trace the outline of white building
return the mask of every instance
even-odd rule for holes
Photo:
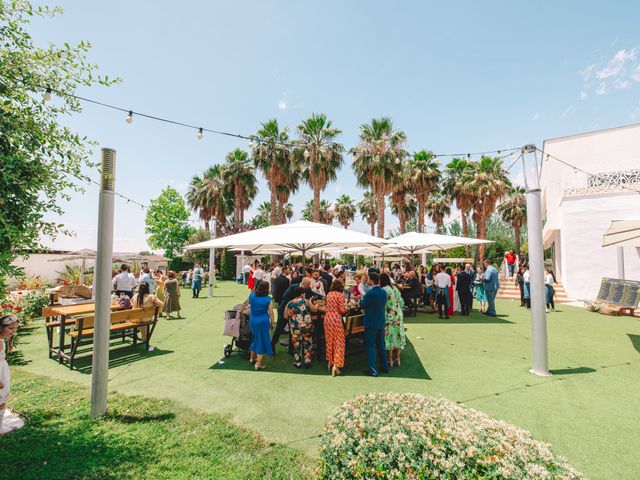
[[[569,297],[575,299],[596,299],[602,277],[618,278],[616,247],[602,248],[602,237],[613,219],[637,218],[640,213],[640,193],[631,191],[627,187],[640,191],[640,123],[621,127],[551,139],[544,141],[541,175],[544,247],[551,250],[551,257],[558,280],[563,283]],[[624,247],[626,279],[640,280],[640,249]],[[593,175],[582,173],[550,157],[556,157]]]

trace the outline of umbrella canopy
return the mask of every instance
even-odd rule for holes
[[[218,238],[187,246],[185,249],[190,250],[233,247],[237,249],[243,248],[251,251],[291,249],[306,254],[309,250],[354,246],[366,247],[371,246],[379,246],[389,243],[387,240],[342,228],[300,220],[287,224],[275,225],[259,229]]]
[[[608,246],[623,246],[640,247],[640,218],[631,218],[633,219],[613,220],[609,228],[603,237],[603,247]]]
[[[492,243],[492,241],[479,239],[445,235],[410,232],[390,239],[390,244],[384,247],[385,250],[395,251],[407,254],[425,253],[432,251],[441,251],[461,246],[488,243]]]

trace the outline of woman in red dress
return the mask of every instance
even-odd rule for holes
[[[254,289],[254,280],[253,276],[254,272],[254,267],[255,266],[251,265],[248,280],[248,287],[250,291],[253,291]]]
[[[452,270],[449,267],[444,271],[450,276],[451,280],[451,285],[449,288],[449,298],[450,300],[448,310],[448,315],[453,317],[454,313],[454,296],[456,277],[452,274]]]
[[[333,377],[341,374],[341,370],[344,366],[345,342],[345,337],[342,317],[347,311],[346,301],[343,293],[344,287],[340,280],[335,280],[331,285],[330,290],[326,298],[326,311],[324,319],[324,325],[326,344],[326,356],[328,363],[328,368]]]

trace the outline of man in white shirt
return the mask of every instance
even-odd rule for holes
[[[135,286],[136,282],[135,277],[129,271],[129,267],[125,264],[121,265],[120,273],[115,276],[112,281],[113,288],[118,296],[123,293],[131,298],[133,297],[133,290]]]
[[[247,263],[245,263],[242,270],[244,285],[248,284],[248,282],[250,271],[251,269],[249,264]]]
[[[254,290],[260,282],[264,280],[265,274],[264,270],[262,269],[262,265],[258,264],[253,274],[254,284]]]
[[[450,276],[444,271],[442,271],[435,276],[434,283],[436,287],[436,303],[438,306],[439,319],[443,319],[443,307],[444,309],[444,314],[446,319],[449,319],[448,313],[449,303],[450,305],[449,289],[452,285]]]

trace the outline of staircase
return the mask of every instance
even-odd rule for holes
[[[508,278],[500,278],[500,287],[496,298],[502,300],[511,300],[520,301],[520,289],[514,284],[515,280]],[[571,301],[567,296],[563,286],[560,282],[554,285],[555,293],[554,299],[556,303],[566,303]]]

